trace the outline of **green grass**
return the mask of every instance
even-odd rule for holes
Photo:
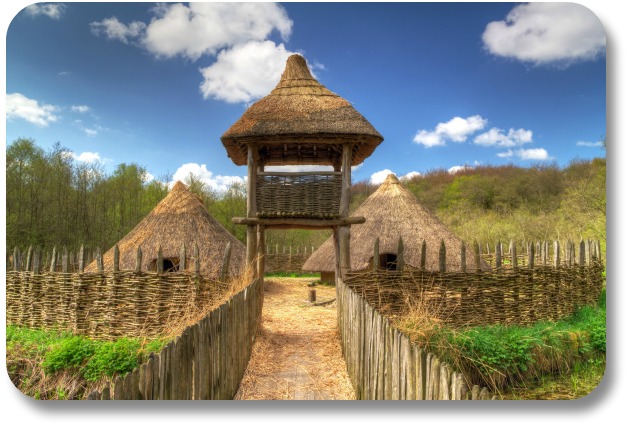
[[[98,382],[128,373],[145,361],[151,352],[158,353],[169,339],[160,339],[146,340],[138,338],[122,338],[115,341],[100,341],[64,332],[56,332],[31,329],[24,327],[6,326],[7,368],[10,377],[14,384],[26,394],[37,398],[54,399],[65,399],[69,397],[80,397],[81,391]]]
[[[285,272],[273,272],[271,273],[266,273],[264,276],[269,278],[276,277],[302,278],[316,278],[320,279],[320,274],[303,273]]]
[[[486,385],[495,390],[536,380],[547,375],[565,374],[571,371],[574,365],[586,366],[605,359],[606,347],[606,296],[603,290],[597,306],[584,306],[572,316],[560,321],[541,321],[528,326],[513,326],[496,325],[459,329],[454,329],[438,323],[431,323],[410,318],[398,321],[398,327],[419,344],[435,354],[442,360],[465,374],[475,383]]]

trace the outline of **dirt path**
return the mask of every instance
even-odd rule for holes
[[[319,306],[312,306],[307,302],[310,278],[267,278],[265,284],[265,296],[261,327],[254,346],[252,357],[235,399],[244,400],[339,400],[356,399],[346,371],[346,367],[342,355],[337,327],[336,303]],[[317,302],[327,301],[335,298],[335,288],[326,286],[316,286]]]

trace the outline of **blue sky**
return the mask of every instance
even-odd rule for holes
[[[272,4],[38,3],[19,12],[8,25],[6,53],[6,140],[9,144],[20,137],[32,138],[45,149],[57,142],[72,151],[78,161],[100,161],[108,172],[122,162],[141,164],[154,178],[182,179],[192,171],[217,190],[234,180],[242,180],[247,171],[230,162],[219,138],[252,102],[267,94],[276,85],[288,54],[301,52],[322,84],[351,102],[384,137],[384,141],[354,174],[354,181],[369,179],[377,184],[390,170],[400,177],[441,168],[452,170],[479,165],[555,163],[562,167],[574,159],[606,155],[599,142],[606,133],[606,32],[594,12],[577,4],[457,3],[294,3]]]

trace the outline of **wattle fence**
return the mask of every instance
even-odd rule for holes
[[[466,378],[433,355],[421,349],[406,336],[392,326],[389,320],[370,305],[357,293],[338,279],[337,293],[338,319],[342,348],[348,371],[357,399],[364,400],[473,400],[493,398],[487,388],[468,383]]]
[[[119,377],[101,391],[93,391],[86,399],[99,400],[232,400],[236,393],[249,361],[260,318],[263,301],[263,286],[258,279],[251,284],[214,310],[199,322],[185,329],[181,335],[171,342],[158,354],[151,354],[148,361],[123,377]]]

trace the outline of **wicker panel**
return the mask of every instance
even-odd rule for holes
[[[330,219],[339,217],[339,208],[342,177],[331,173],[316,174],[312,173],[295,175],[278,173],[271,175],[267,173],[257,177],[257,205],[258,217],[264,218],[283,217],[301,218]]]

